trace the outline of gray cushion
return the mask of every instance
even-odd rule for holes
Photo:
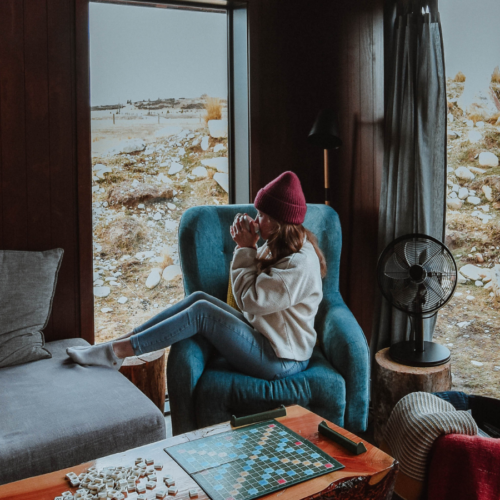
[[[160,440],[165,438],[165,420],[162,413],[145,395],[120,373],[110,368],[78,365],[70,361],[66,353],[66,347],[77,345],[89,345],[82,339],[69,339],[47,343],[46,347],[52,354],[52,359],[39,360],[33,363],[9,367],[0,368],[0,484],[69,467],[94,459]]]
[[[54,249],[42,252],[0,250],[0,367],[14,365],[51,357],[49,353],[44,347],[44,337],[42,331],[48,323],[59,270],[63,253],[63,249]]]

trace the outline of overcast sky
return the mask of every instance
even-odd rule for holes
[[[133,100],[175,97],[197,97],[205,93],[214,97],[227,98],[227,60],[226,17],[225,13],[211,13],[96,3],[90,2],[91,105],[111,104]],[[486,69],[491,72],[495,66],[500,65],[500,0],[439,0],[439,7],[443,29],[447,75],[453,77],[459,70],[466,74]]]
[[[500,0],[439,0],[439,8],[443,30],[447,77],[454,77],[458,71],[462,71],[465,75],[485,67],[492,71],[500,62]]]
[[[90,2],[90,43],[91,99],[92,105],[124,103],[129,99],[135,100],[177,97],[197,97],[205,93],[212,97],[227,98],[227,34],[225,13],[201,12],[171,9],[129,6]]]

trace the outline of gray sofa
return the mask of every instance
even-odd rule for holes
[[[52,354],[51,358],[0,368],[0,484],[6,483],[72,466],[97,458],[160,440],[165,438],[165,421],[163,415],[153,403],[125,377],[113,369],[101,367],[85,367],[72,363],[66,353],[66,347],[89,344],[84,339],[69,339],[47,343],[44,347]]]

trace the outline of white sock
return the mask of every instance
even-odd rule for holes
[[[79,346],[76,348],[67,348],[67,353],[71,358],[75,362],[82,365],[88,365],[107,366],[119,370],[124,360],[125,359],[118,358],[114,352],[112,343],[103,343],[105,344],[100,344],[83,348]]]
[[[130,332],[127,334],[101,343],[98,345],[101,345],[113,343],[119,340],[124,340],[129,338],[133,335],[135,335],[135,333],[134,332]],[[88,344],[87,346],[74,346],[70,349],[80,350],[84,350],[89,348]]]

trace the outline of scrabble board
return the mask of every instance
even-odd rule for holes
[[[212,500],[250,500],[345,467],[311,443],[275,420],[271,420],[164,449],[193,478]]]

